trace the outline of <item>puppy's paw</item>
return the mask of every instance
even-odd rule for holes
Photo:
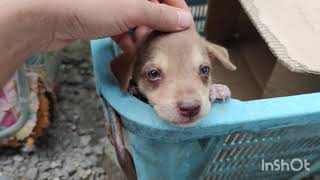
[[[209,96],[211,102],[215,101],[216,100],[220,100],[225,101],[227,99],[231,97],[231,92],[229,88],[225,85],[219,84],[213,84],[212,86],[211,84]]]

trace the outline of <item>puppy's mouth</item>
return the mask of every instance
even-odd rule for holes
[[[197,123],[199,118],[197,117],[183,117],[183,118],[176,120],[172,121],[168,121],[172,124],[179,127],[189,127],[193,126]]]

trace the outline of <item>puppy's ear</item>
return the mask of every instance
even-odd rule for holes
[[[206,41],[206,48],[209,56],[212,61],[218,60],[225,68],[229,70],[234,71],[236,70],[236,67],[230,60],[228,51],[223,47],[213,43]]]
[[[125,52],[114,59],[111,63],[110,68],[112,73],[119,83],[122,91],[127,91],[128,89],[129,83],[132,78],[133,69],[134,63],[133,53],[131,52]]]

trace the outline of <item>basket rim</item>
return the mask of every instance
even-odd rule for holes
[[[148,138],[169,141],[180,141],[204,138],[209,136],[229,134],[238,132],[257,131],[314,123],[320,123],[320,105],[316,99],[320,100],[320,93],[315,93],[275,98],[246,101],[240,101],[235,99],[231,99],[223,103],[214,103],[212,109],[206,117],[202,118],[196,126],[188,128],[180,128],[167,123],[159,118],[151,106],[126,93],[122,92],[113,78],[110,72],[108,65],[115,56],[113,42],[110,38],[91,40],[91,45],[93,60],[94,70],[97,86],[97,90],[122,117],[124,127],[131,133]]]

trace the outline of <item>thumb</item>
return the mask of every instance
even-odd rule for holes
[[[189,11],[177,8],[164,4],[154,3],[147,1],[144,2],[143,10],[137,15],[136,19],[137,23],[135,23],[139,26],[147,26],[150,28],[161,31],[176,31],[183,30],[193,25],[193,18],[190,12]]]

